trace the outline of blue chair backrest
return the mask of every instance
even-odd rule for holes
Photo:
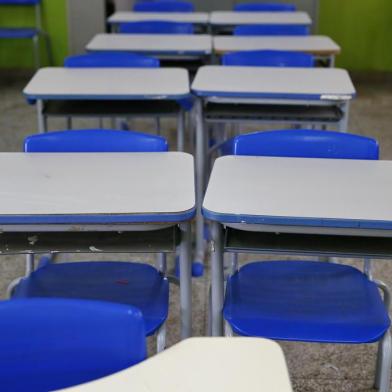
[[[24,142],[24,151],[29,153],[60,152],[164,152],[168,151],[168,143],[163,137],[130,131],[110,130],[100,130],[75,130],[51,132],[43,134],[36,134],[27,137]]]
[[[189,23],[174,22],[168,21],[142,21],[138,22],[123,23],[119,25],[119,33],[128,34],[190,34],[194,34],[194,28],[193,24]]]
[[[107,302],[95,301],[39,298],[22,300],[18,299],[0,302],[0,383],[2,391],[42,391],[57,390],[103,377],[137,364],[146,358],[146,345],[144,321],[141,313],[138,309],[131,306]]]
[[[379,147],[377,141],[371,138],[352,134],[328,131],[310,130],[281,130],[251,133],[237,136],[227,141],[221,148],[223,155],[238,155],[261,156],[284,157],[309,158],[359,159],[364,160],[375,160],[379,159]]]
[[[310,35],[309,27],[301,25],[283,25],[267,24],[262,25],[245,25],[237,26],[234,30],[233,34],[237,36],[280,36],[278,35],[287,36],[299,36]]]
[[[134,4],[133,10],[136,12],[195,12],[194,6],[191,2],[183,1],[176,1],[141,1]]]
[[[246,3],[238,4],[234,6],[234,11],[241,12],[250,12],[254,11],[259,12],[287,12],[296,11],[296,7],[294,4],[282,3],[265,3]]]
[[[222,65],[227,66],[253,66],[276,67],[313,67],[315,62],[314,57],[310,54],[296,52],[272,50],[260,50],[258,51],[245,51],[229,53],[224,54],[221,59]]]
[[[41,3],[41,0],[0,0],[0,5],[6,5],[19,6],[17,5],[25,6],[36,5]]]
[[[157,68],[161,65],[158,59],[133,53],[111,52],[95,52],[67,57],[64,62],[64,67],[77,68],[103,67],[108,68],[113,67],[120,68]]]

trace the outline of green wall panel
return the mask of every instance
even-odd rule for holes
[[[321,34],[329,35],[341,45],[342,49],[342,54],[337,57],[337,66],[345,67],[351,70],[365,70],[392,71],[392,0],[320,0],[320,19],[319,30]]]
[[[43,28],[50,34],[54,58],[56,64],[61,64],[68,51],[68,42],[67,21],[66,0],[43,0],[42,7]],[[0,39],[0,67],[30,68],[34,66],[32,46],[31,40],[8,40]],[[33,7],[28,7],[2,6],[0,9],[0,27],[11,27],[33,26],[35,22],[35,12]],[[41,44],[41,60],[44,65],[47,61],[43,43]]]

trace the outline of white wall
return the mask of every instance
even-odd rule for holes
[[[69,48],[70,54],[84,53],[86,44],[97,34],[105,31],[106,16],[105,15],[105,0],[68,0],[68,20],[69,42]]]

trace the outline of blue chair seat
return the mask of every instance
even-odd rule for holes
[[[246,3],[238,4],[234,6],[234,11],[239,12],[289,12],[296,11],[296,4],[278,3],[255,3]]]
[[[49,263],[39,268],[28,277],[23,279],[15,288],[12,298],[30,298],[34,297],[49,298],[65,298],[107,301],[134,306],[141,310],[145,323],[147,337],[157,331],[167,318],[168,312],[169,286],[168,280],[153,267],[145,264],[124,262],[74,262],[57,264]]]
[[[314,57],[310,54],[305,53],[276,50],[252,50],[250,51],[244,51],[228,53],[224,54],[221,59],[222,65],[229,66],[244,66],[279,67],[314,67]]]
[[[34,28],[0,28],[0,39],[31,39],[37,35],[39,34],[39,30]]]
[[[247,336],[253,336],[281,340],[327,343],[368,343],[380,340],[388,329],[390,321],[376,284],[370,281],[365,274],[351,266],[320,262],[304,261],[272,261],[270,262],[257,262],[246,265],[228,279],[224,311],[224,316],[236,333]]]
[[[153,20],[151,21],[142,21],[123,23],[119,24],[119,33],[124,34],[167,34],[192,35],[194,32],[194,28],[193,24],[189,23],[178,22],[168,21],[159,21]]]
[[[304,36],[309,35],[310,31],[308,26],[300,25],[285,25],[266,24],[262,25],[244,25],[236,26],[233,32],[233,35],[238,36]]]
[[[133,11],[138,12],[153,12],[151,13],[160,12],[171,12],[190,13],[195,11],[194,5],[190,2],[185,1],[167,0],[169,1],[162,0],[158,1],[139,1],[134,4]]]
[[[0,0],[0,5],[20,6],[24,6],[35,5],[39,4],[42,1],[40,0]]]

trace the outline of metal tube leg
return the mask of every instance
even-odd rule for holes
[[[35,259],[34,254],[27,254],[26,257],[26,263],[25,276],[27,277],[34,271],[35,267]]]
[[[191,226],[189,222],[180,224],[181,233],[180,256],[180,298],[181,320],[181,338],[184,339],[190,337],[192,333],[192,284],[191,261]]]
[[[225,320],[224,323],[224,336],[227,337],[233,337],[234,335],[234,333],[229,323]]]
[[[212,299],[211,303],[212,327],[212,336],[223,336],[223,318],[222,314],[224,294],[224,280],[223,257],[223,230],[221,224],[217,222],[213,222],[211,226],[212,232],[211,266],[211,281]]]
[[[365,258],[364,261],[364,273],[368,276],[369,280],[373,280],[372,267],[371,259],[367,258]]]
[[[189,112],[188,113],[188,122],[187,120],[188,127],[187,125],[188,132],[189,146],[189,150],[191,153],[195,153],[195,113],[193,109]]]
[[[177,150],[180,151],[184,151],[185,149],[185,114],[184,110],[181,109],[178,114],[177,121]]]
[[[9,299],[11,299],[12,298],[15,287],[17,287],[23,278],[19,277],[18,277],[11,282],[7,288],[6,294],[6,298]]]
[[[348,128],[349,116],[349,103],[347,100],[341,107],[341,108],[343,112],[343,116],[339,123],[338,130],[341,132],[347,132]]]
[[[45,115],[43,113],[44,104],[42,100],[37,100],[36,104],[37,106],[37,114],[38,128],[38,132],[41,133],[45,133],[47,130]]]
[[[158,270],[164,274],[166,273],[167,267],[167,260],[166,253],[160,253],[157,255],[156,262],[156,266]]]
[[[165,349],[166,345],[166,322],[165,322],[158,331],[157,336],[157,353],[159,353],[163,351]]]
[[[156,123],[157,135],[161,135],[161,122],[160,117],[156,117]]]
[[[209,285],[208,292],[208,306],[207,311],[206,330],[206,335],[208,336],[212,336],[212,312],[211,314],[212,308],[212,298],[211,285]]]
[[[39,35],[37,34],[32,38],[33,46],[34,58],[34,62],[36,70],[38,70],[40,67],[40,54],[39,39]]]
[[[237,270],[238,272],[238,253],[231,253],[231,274],[234,274]]]
[[[52,48],[49,34],[45,32],[41,32],[41,33],[44,37],[46,47],[48,62],[51,67],[54,63],[54,60]]]
[[[66,124],[67,124],[66,126],[68,130],[72,130],[72,117],[68,116],[66,119]]]
[[[203,115],[202,100],[198,99],[195,104],[196,116],[195,114],[196,120],[196,203],[197,207],[196,224],[196,256],[195,258],[197,262],[204,262],[205,245],[204,240],[204,220],[202,214],[202,205],[204,190],[204,181],[206,160],[205,151],[205,132]]]
[[[380,392],[389,392],[390,390],[391,364],[392,366],[392,348],[390,331],[388,330],[385,334],[382,340],[379,342],[377,358],[375,385],[375,388],[380,390]]]
[[[329,66],[330,68],[334,68],[335,66],[335,55],[330,55],[329,58]]]

